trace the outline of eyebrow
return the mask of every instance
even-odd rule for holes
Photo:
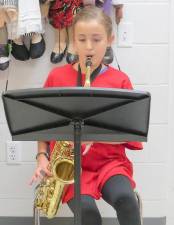
[[[98,36],[102,37],[104,35],[100,34],[92,34],[93,37],[100,37]],[[85,34],[79,34],[79,36],[83,37],[87,37],[86,36]]]

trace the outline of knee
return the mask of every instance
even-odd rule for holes
[[[116,210],[117,211],[124,211],[126,213],[131,213],[136,211],[139,210],[138,203],[135,196],[134,195],[134,194],[125,193],[121,195],[120,194],[119,198],[116,199],[114,203],[114,207]]]
[[[93,224],[97,225],[101,225],[102,223],[102,219],[98,209],[93,207],[86,202],[85,205],[82,201],[82,224],[85,225],[93,225]]]

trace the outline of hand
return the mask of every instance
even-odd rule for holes
[[[115,8],[115,14],[116,24],[118,25],[123,17],[123,5],[116,5]]]
[[[44,156],[46,155],[39,155],[37,159],[37,167],[32,177],[29,182],[29,185],[31,185],[35,182],[39,180],[39,179],[42,180],[44,176],[43,173],[47,176],[52,176],[52,175],[48,168],[49,168],[49,160]]]

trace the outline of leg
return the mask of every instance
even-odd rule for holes
[[[72,26],[68,27],[67,26],[68,39],[69,43],[68,44],[68,52],[74,54],[73,40],[73,33]]]
[[[67,28],[68,44],[68,47],[66,59],[67,63],[72,64],[77,62],[78,61],[78,57],[75,53],[73,45],[73,33],[72,26],[68,27]]]
[[[52,63],[58,63],[62,61],[64,56],[65,56],[66,51],[67,47],[67,35],[66,28],[61,28],[63,29],[55,29],[55,44],[52,54],[51,52],[51,56],[50,59]]]
[[[7,19],[6,14],[3,8],[2,9],[0,5],[0,28],[6,27],[5,26],[6,21],[7,23]]]
[[[117,175],[110,178],[105,184],[102,190],[103,199],[108,203],[116,210],[118,218],[120,225],[141,225],[141,221],[138,203],[135,196],[134,192],[127,177],[121,175]]]
[[[101,225],[102,223],[102,221],[101,216],[97,207],[94,199],[91,197],[87,195],[83,195],[81,196],[82,206],[82,225]],[[68,202],[68,205],[73,213],[74,213],[74,206],[75,202],[74,199],[73,199]]]
[[[50,1],[46,1],[42,3],[40,0],[40,4],[41,14],[42,18],[47,18],[48,16],[49,9],[50,5]]]
[[[5,27],[1,27],[3,28],[0,27],[0,71],[2,70],[2,71],[6,70],[9,66],[9,51],[7,49],[7,31]]]
[[[2,4],[4,9],[4,13],[6,14],[6,20],[7,18],[6,22],[10,22],[17,21],[18,11],[17,12],[17,7],[18,3],[17,0],[5,0],[0,4]]]

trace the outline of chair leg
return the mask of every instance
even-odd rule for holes
[[[34,225],[40,225],[40,210],[34,206],[33,208],[34,220]]]
[[[143,225],[143,211],[142,200],[139,193],[136,191],[135,190],[135,195],[137,199],[139,207],[140,215],[141,221],[141,225]]]

